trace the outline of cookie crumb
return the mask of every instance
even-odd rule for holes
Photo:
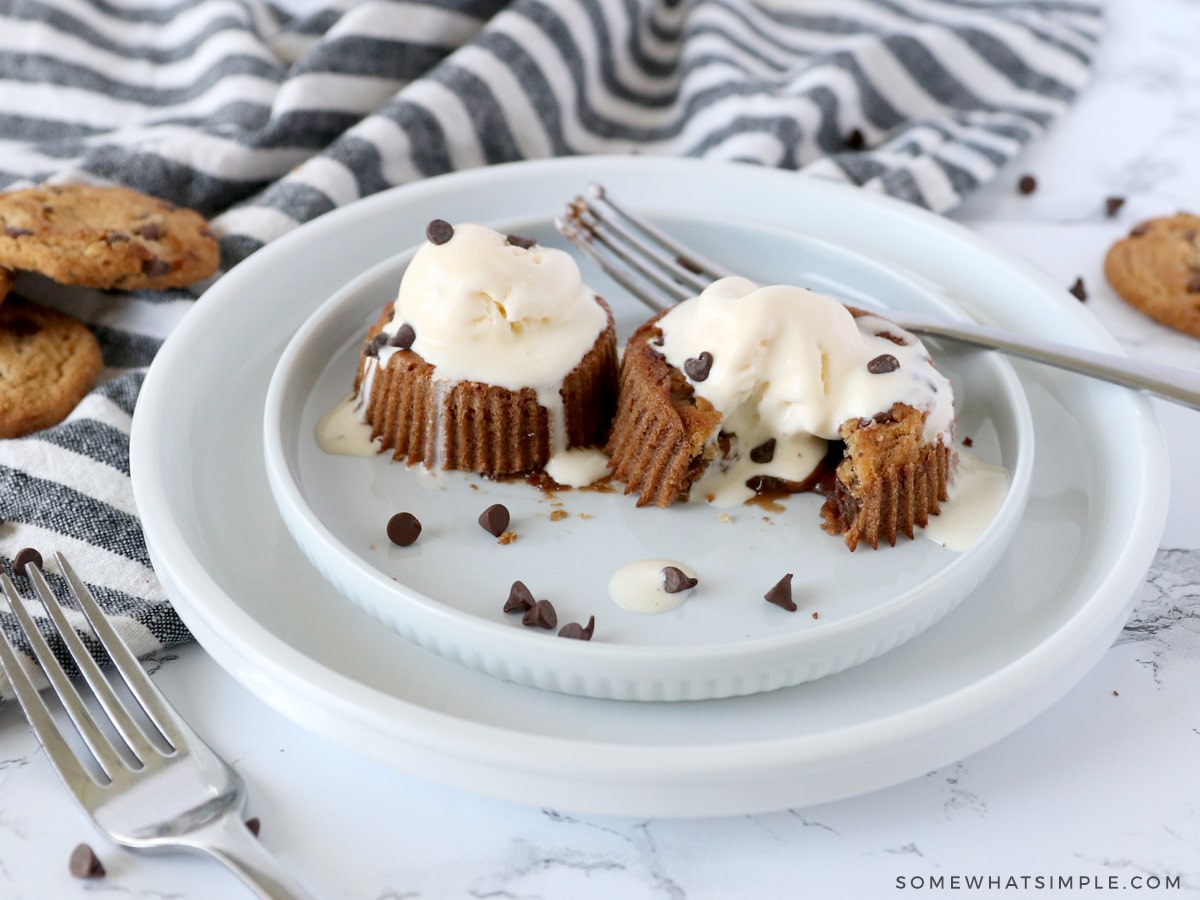
[[[549,517],[551,521],[561,521],[561,520],[569,517],[569,513],[563,509],[559,508],[551,511]]]
[[[505,531],[498,536],[498,543],[502,545],[508,545],[517,540],[518,536],[516,532],[510,531]]]

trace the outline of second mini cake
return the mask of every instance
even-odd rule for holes
[[[615,403],[617,354],[613,318],[605,302],[583,283],[577,264],[567,253],[475,224],[456,225],[435,219],[404,275],[395,302],[388,305],[368,332],[355,383],[356,396],[374,439],[397,458],[435,469],[468,470],[493,477],[542,471],[555,453],[604,443]]]
[[[741,277],[716,281],[700,295],[646,322],[630,339],[622,362],[618,408],[609,445],[614,473],[643,504],[667,506],[697,491],[717,505],[735,505],[762,492],[812,490],[833,469],[822,513],[827,531],[842,535],[852,551],[862,540],[873,547],[924,526],[947,497],[947,481],[955,465],[953,390],[916,337],[880,317],[853,310],[829,298],[798,287],[781,285],[760,287]]]

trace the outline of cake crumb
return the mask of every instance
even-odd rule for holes
[[[512,531],[505,531],[498,536],[498,543],[502,545],[507,545],[513,543],[518,537],[517,533]]]
[[[722,513],[718,515],[718,520],[723,523],[730,523],[734,521],[732,516],[727,513]]]
[[[580,519],[592,519],[593,517],[591,514],[583,513],[582,512],[578,514]]]
[[[559,521],[570,516],[566,510],[559,508],[556,509],[552,510],[549,517],[551,521]]]

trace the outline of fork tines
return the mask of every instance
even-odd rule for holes
[[[656,309],[666,309],[699,293],[714,280],[733,273],[682,245],[660,229],[610,198],[602,185],[590,184],[587,196],[580,195],[573,199],[555,223],[558,231],[636,297]]]
[[[104,733],[32,617],[23,604],[10,577],[0,574],[0,586],[46,678],[95,760],[110,782],[122,782],[131,771],[127,754]],[[143,766],[147,760],[163,756],[164,750],[154,745],[123,705],[63,610],[38,566],[29,564],[24,570],[64,646],[131,755]],[[87,588],[60,553],[56,555],[58,566],[86,619],[128,689],[169,745],[178,748],[185,739],[175,715],[171,712],[127,645],[109,622]],[[61,776],[69,782],[84,778],[101,785],[78,760],[33,682],[22,666],[19,655],[6,636],[0,642],[0,664],[35,733]]]

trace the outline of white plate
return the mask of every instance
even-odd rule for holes
[[[853,554],[820,528],[820,497],[811,493],[786,499],[780,512],[753,505],[722,511],[699,498],[667,509],[639,508],[620,492],[568,491],[547,495],[522,481],[499,482],[394,463],[388,454],[371,458],[328,455],[316,445],[315,426],[352,386],[365,330],[395,293],[411,250],[365,272],[319,308],[287,345],[267,391],[264,436],[267,477],[284,522],[309,560],[342,594],[398,633],[444,656],[513,682],[580,695],[621,700],[700,700],[753,693],[802,683],[860,664],[911,639],[949,612],[986,576],[1015,532],[1028,494],[1033,458],[1033,428],[1026,399],[1011,366],[999,355],[957,350],[935,351],[939,369],[953,381],[961,435],[973,437],[973,452],[1013,473],[1008,495],[984,536],[963,553],[920,537],[874,553],[865,547]],[[708,240],[736,239],[748,252],[737,259],[762,281],[794,273],[833,287],[839,299],[953,316],[947,299],[844,250],[800,236],[720,225]],[[608,596],[609,579],[617,568],[645,559],[679,561],[694,569],[702,584],[683,604],[667,613],[650,616],[623,609]],[[557,640],[502,610],[511,582],[518,579],[554,604],[561,622],[596,620],[592,642]],[[618,291],[604,293],[614,311],[620,345],[651,314],[641,303]],[[501,502],[512,512],[517,542],[502,546],[476,523],[481,510]],[[399,510],[416,514],[424,528],[417,544],[401,549],[387,541],[384,525]],[[529,235],[550,246],[565,244],[548,220],[488,221],[502,232]],[[762,596],[784,573],[794,573],[793,589],[802,609],[792,614],[766,602]],[[696,222],[662,222],[673,232],[698,230]],[[569,515],[552,522],[555,508]]]
[[[419,648],[347,604],[310,566],[286,531],[265,483],[261,429],[267,383],[285,345],[310,314],[348,279],[397,252],[396,242],[433,217],[476,217],[483,197],[496,220],[547,217],[592,178],[642,206],[700,226],[757,227],[817,235],[916,275],[985,320],[1114,352],[1116,344],[1061,286],[953,223],[887,198],[770,169],[635,157],[567,159],[477,170],[407,186],[330,213],[259,251],[216,283],[165,344],[145,381],[133,425],[131,468],[134,488],[155,568],[181,616],[213,658],[263,700],[310,729],[372,758],[438,782],[519,802],[586,812],[647,816],[745,813],[824,802],[913,778],[997,741],[1047,708],[1094,666],[1121,628],[1164,528],[1168,490],[1165,448],[1149,402],[1135,393],[1027,364],[1016,365],[1031,406],[1038,448],[1030,497],[1017,533],[987,581],[933,629],[874,661],[817,681],[747,697],[664,705],[593,700],[523,687],[484,675]]]

